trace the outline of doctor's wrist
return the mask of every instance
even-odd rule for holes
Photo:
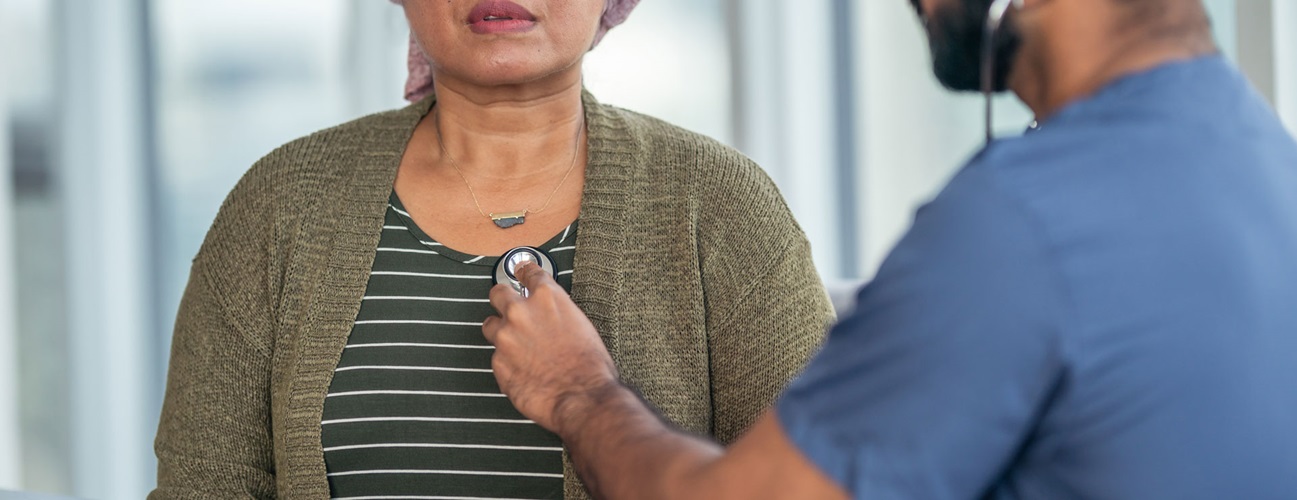
[[[634,391],[615,378],[609,378],[579,389],[566,391],[557,397],[554,404],[553,416],[554,432],[566,442],[578,440],[582,432],[588,432],[599,425],[600,421],[605,420],[610,411],[624,405],[626,401],[641,402]]]

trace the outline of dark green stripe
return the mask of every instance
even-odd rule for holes
[[[490,366],[493,350],[483,349],[465,351],[460,349],[396,347],[374,347],[370,348],[352,348],[338,367],[385,365],[410,366],[416,365],[461,368],[482,368]]]
[[[559,446],[560,441],[553,435],[534,425],[515,424],[462,423],[394,422],[361,422],[323,425],[325,447],[396,442],[500,445],[505,446]],[[334,471],[330,453],[326,453],[326,462],[330,462],[330,470]],[[368,468],[363,466],[338,470],[354,470]],[[410,464],[411,468],[421,468],[416,464]]]
[[[403,496],[446,496],[500,498],[562,498],[562,479],[540,478],[507,478],[483,476],[429,476],[408,475],[404,476],[359,476],[330,478],[334,497],[344,497],[380,495]]]

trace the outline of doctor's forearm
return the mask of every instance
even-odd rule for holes
[[[708,467],[724,454],[722,448],[713,442],[683,433],[671,428],[628,388],[619,384],[611,384],[603,389],[572,397],[560,404],[556,411],[559,433],[568,447],[575,465],[586,486],[596,499],[683,499],[708,497],[698,484]]]

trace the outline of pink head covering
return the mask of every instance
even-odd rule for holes
[[[418,101],[433,93],[433,74],[431,64],[411,33],[408,61],[409,76],[405,88],[405,98],[410,101]],[[608,31],[624,22],[641,0],[606,0],[606,5],[593,44],[597,46],[604,37]],[[404,0],[390,0],[394,3],[403,4]]]

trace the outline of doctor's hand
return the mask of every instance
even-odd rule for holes
[[[516,270],[515,274],[531,294],[525,298],[507,285],[498,285],[490,291],[490,302],[500,315],[488,318],[482,326],[485,336],[496,348],[491,365],[501,390],[524,415],[550,431],[562,436],[563,414],[580,414],[582,408],[595,403],[601,394],[621,388],[615,366],[594,326],[560,286],[539,266],[529,263]]]

